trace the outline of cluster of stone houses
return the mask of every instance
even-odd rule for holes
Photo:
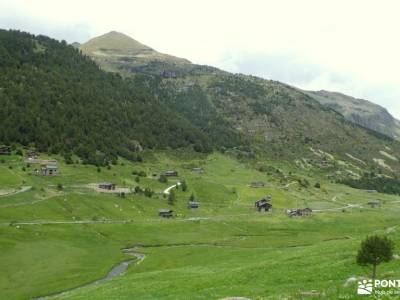
[[[55,176],[59,174],[59,169],[57,161],[53,160],[45,160],[39,159],[39,153],[35,150],[29,150],[27,153],[27,159],[24,161],[29,164],[40,165],[32,170],[34,175],[45,176]]]
[[[257,211],[260,212],[268,212],[272,211],[272,197],[271,195],[267,195],[267,196],[263,198],[256,201],[254,205]],[[298,208],[296,209],[288,209],[286,212],[289,217],[297,217],[295,216],[304,217],[311,216],[312,210],[313,209],[307,208]]]

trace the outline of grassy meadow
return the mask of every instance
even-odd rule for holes
[[[4,157],[0,167],[0,299],[27,299],[54,294],[53,299],[212,299],[240,296],[252,299],[356,299],[356,283],[347,279],[370,276],[370,268],[357,266],[355,257],[362,239],[371,234],[386,234],[397,243],[396,253],[400,252],[399,218],[400,208],[400,197],[366,192],[330,182],[324,175],[280,164],[280,172],[257,171],[256,165],[240,162],[223,154],[202,155],[183,152],[144,152],[144,163],[132,163],[121,159],[109,169],[79,164],[65,165],[60,157],[54,156],[59,162],[60,174],[54,178],[30,175],[35,166],[28,166],[20,156]],[[102,284],[76,288],[104,277],[115,265],[134,258],[125,254],[120,249],[135,247],[146,256],[142,262],[129,265],[126,273]],[[135,193],[120,196],[96,191],[89,185],[106,181],[115,183],[120,187],[133,188],[138,185],[155,191],[151,198]],[[378,266],[378,278],[400,279],[400,259]],[[184,178],[188,186],[187,191],[175,189],[176,201],[171,207],[162,191]],[[273,197],[273,212],[259,213],[254,210],[254,201],[269,194]],[[311,217],[289,218],[285,213],[286,208],[309,207],[315,211]],[[178,170],[180,178],[169,178],[167,183],[158,182],[156,175],[170,169]],[[169,207],[174,210],[175,217],[171,219],[160,219],[157,209]],[[187,209],[187,201],[192,193],[200,203],[200,209]],[[371,209],[366,202],[381,199],[382,207]],[[248,185],[253,181],[262,181],[267,184],[262,188],[252,188]],[[301,186],[295,178],[307,179],[309,186]],[[143,171],[147,174],[136,179],[132,171]],[[193,167],[203,167],[204,173],[192,172]],[[321,188],[314,186],[318,180]],[[273,162],[265,163],[278,167]]]

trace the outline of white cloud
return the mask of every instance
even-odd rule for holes
[[[400,2],[396,0],[354,0],[350,1],[338,0],[283,0],[277,1],[259,0],[208,0],[198,1],[194,0],[100,1],[0,0],[0,28],[17,28],[33,32],[46,34],[56,38],[82,42],[91,37],[113,30],[121,31],[160,51],[187,58],[194,62],[218,66],[233,71],[253,74],[279,80],[305,88],[336,90],[358,97],[366,98],[385,106],[399,118],[400,116],[400,78],[397,74],[400,69],[400,40],[398,34],[400,27]]]

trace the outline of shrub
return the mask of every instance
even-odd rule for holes
[[[145,196],[151,198],[154,192],[149,188],[145,188],[144,193]]]
[[[158,180],[159,180],[159,182],[163,183],[167,183],[168,182],[168,178],[163,174],[161,174]]]

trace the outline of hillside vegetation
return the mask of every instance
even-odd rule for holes
[[[313,95],[279,82],[261,79],[256,77],[229,73],[205,66],[200,66],[186,62],[179,65],[180,71],[176,73],[166,59],[159,58],[157,63],[151,62],[137,55],[137,42],[129,37],[118,34],[118,39],[123,41],[119,50],[118,43],[109,43],[115,39],[115,33],[109,33],[81,45],[81,49],[91,48],[86,53],[99,63],[102,68],[115,72],[132,79],[136,84],[148,90],[153,96],[188,120],[208,136],[213,142],[235,148],[236,153],[250,157],[266,155],[281,160],[306,160],[318,165],[321,161],[330,160],[333,165],[347,166],[345,173],[362,175],[364,170],[390,174],[399,168],[399,161],[385,156],[382,152],[396,156],[400,149],[399,143],[376,131],[359,126],[360,122],[350,122],[346,117],[316,100]],[[121,52],[136,58],[129,62],[122,59]],[[98,51],[106,52],[108,55],[97,56]],[[138,63],[142,64],[140,68],[134,66]]]
[[[79,51],[63,42],[59,42],[43,36],[35,36],[21,32],[0,30],[0,37],[0,116],[0,143],[8,144],[17,143],[26,146],[35,146],[38,150],[54,153],[62,153],[68,157],[74,152],[86,162],[102,165],[119,156],[135,159],[140,148],[175,148],[192,146],[198,151],[209,151],[213,148],[207,137],[185,119],[152,97],[144,88],[129,84],[118,75],[104,72],[89,58],[81,55]]]
[[[234,143],[224,142],[225,145],[235,146],[236,155],[250,157],[267,157],[277,160],[296,161],[301,160],[315,167],[323,165],[330,166],[330,172],[342,167],[344,172],[362,175],[364,171],[374,171],[379,174],[384,173],[392,175],[400,167],[397,155],[400,149],[399,143],[386,136],[347,121],[343,116],[333,110],[322,105],[307,95],[296,89],[276,81],[269,81],[249,76],[224,73],[186,76],[179,78],[162,78],[135,74],[134,81],[139,85],[146,86],[155,97],[188,119],[215,141],[225,137]],[[219,134],[223,128],[225,135]]]
[[[110,64],[96,58],[98,51],[113,57],[113,73],[105,73],[88,57],[81,54],[80,50],[49,38],[13,31],[1,31],[0,39],[1,63],[3,71],[0,75],[0,93],[2,126],[0,130],[0,143],[21,145],[52,153],[61,153],[68,159],[75,153],[86,163],[104,165],[120,156],[135,160],[140,159],[140,150],[190,147],[199,152],[208,152],[214,149],[231,152],[251,159],[266,157],[320,167],[322,163],[331,166],[331,175],[337,177],[336,170],[341,168],[341,173],[360,178],[365,171],[392,176],[399,168],[399,143],[389,138],[349,122],[341,115],[299,90],[278,82],[237,74],[232,74],[163,55],[122,34],[114,32],[92,40],[80,46],[106,70]],[[118,59],[126,55],[132,55],[144,66],[153,64],[143,57],[156,56],[159,62],[172,62],[182,70],[173,76],[166,74],[172,70],[157,64],[153,66],[157,72],[129,67]],[[115,73],[118,69],[125,78]]]

